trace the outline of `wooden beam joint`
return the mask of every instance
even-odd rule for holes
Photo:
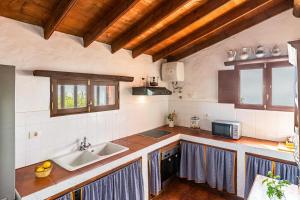
[[[90,30],[85,34],[83,39],[84,41],[84,47],[87,47],[101,35],[110,27],[120,18],[128,12],[131,8],[137,4],[140,0],[123,0],[123,1],[119,3],[119,6],[115,6],[114,9],[113,9],[108,12],[98,20],[91,30]]]
[[[300,0],[294,0],[293,11],[293,15],[298,18],[300,18]]]
[[[66,16],[71,9],[76,3],[79,0],[61,0],[59,2],[51,16],[51,17],[48,21],[44,26],[44,37],[45,39],[49,39],[53,33],[62,21]]]
[[[158,5],[157,9],[156,9],[149,14],[145,16],[133,25],[133,27],[126,31],[119,37],[115,39],[112,43],[111,48],[111,52],[114,53],[121,49],[122,48],[127,44],[140,35],[167,17],[171,14],[176,11],[182,6],[191,1],[189,0],[174,0],[170,1],[165,1],[159,5]]]
[[[192,12],[188,14],[178,21],[176,23],[172,24],[165,28],[161,31],[155,34],[148,39],[143,42],[133,49],[132,53],[132,57],[135,58],[154,46],[172,36],[195,22],[205,16],[209,13],[221,6],[229,1],[230,0],[211,0],[200,6]]]

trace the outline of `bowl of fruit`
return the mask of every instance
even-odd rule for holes
[[[43,178],[49,176],[52,170],[53,166],[51,162],[52,161],[46,161],[41,165],[37,166],[35,169],[35,174],[37,178]]]

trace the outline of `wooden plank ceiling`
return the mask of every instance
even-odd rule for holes
[[[0,0],[0,15],[6,17],[44,27],[44,38],[49,40],[54,31],[58,31],[69,34],[75,35],[83,38],[83,47],[88,48],[93,42],[98,41],[111,45],[111,50],[113,54],[122,48],[132,50],[133,59],[144,53],[152,56],[154,61],[164,58],[170,61],[174,61],[179,60],[216,43],[263,21],[269,18],[293,7],[293,0]],[[298,15],[297,9],[300,4],[295,3],[294,16]]]

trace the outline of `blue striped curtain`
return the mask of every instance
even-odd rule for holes
[[[277,162],[275,162],[275,175],[279,175],[282,180],[286,180],[293,184],[297,185],[298,183],[297,175],[298,176],[300,176],[300,169],[295,165],[288,164]]]
[[[222,149],[210,147],[208,145],[206,152],[206,160],[207,182],[212,188],[216,188],[220,191],[226,190],[229,193],[235,193],[235,175],[234,177],[235,171],[234,172],[235,166],[235,153],[231,151],[227,151]]]
[[[82,195],[83,200],[112,200],[113,182],[111,176],[106,176],[90,184],[85,186],[82,189],[83,193],[83,197]]]
[[[245,200],[248,196],[250,191],[256,176],[258,174],[266,176],[268,172],[268,171],[272,171],[272,161],[256,157],[252,156],[247,156],[246,169],[245,189],[245,196],[244,194]]]
[[[160,151],[159,150],[152,152],[150,155],[150,161],[149,159],[150,165],[150,194],[154,195],[158,195],[160,193],[161,189],[161,181],[160,166],[160,162],[161,158],[160,155]]]
[[[205,167],[204,150],[204,146],[200,144],[191,143],[187,142],[181,142],[181,154],[180,171],[179,176],[182,178],[187,178],[188,180],[192,180],[196,182],[197,183],[204,183],[206,182]]]
[[[142,169],[141,162],[137,161],[124,168],[113,173],[92,183],[87,185],[82,188],[83,194],[83,200],[144,200],[144,188],[142,174]]]
[[[113,200],[143,200],[144,198],[144,189],[142,173],[142,168],[141,163],[142,162],[138,161],[124,168],[119,171],[112,174],[113,180],[114,189],[113,192]]]
[[[56,199],[57,200],[72,200],[72,196],[71,193],[67,193],[69,194],[66,194]]]

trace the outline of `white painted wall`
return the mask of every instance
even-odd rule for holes
[[[43,39],[42,28],[35,26],[0,17],[0,64],[14,65],[17,67],[16,92],[16,169],[69,151],[75,148],[79,139],[86,135],[93,144],[115,139],[163,125],[166,111],[175,109],[178,114],[177,125],[189,126],[189,118],[195,114],[201,117],[201,127],[209,130],[211,120],[217,119],[238,120],[243,123],[243,135],[258,138],[280,140],[292,133],[293,129],[293,114],[284,112],[246,110],[234,109],[234,105],[217,103],[217,71],[226,68],[223,63],[226,59],[226,51],[233,48],[238,49],[244,46],[256,47],[259,43],[271,48],[275,44],[279,44],[286,53],[286,42],[300,37],[300,21],[292,17],[290,10],[195,54],[183,60],[186,64],[183,100],[179,100],[175,94],[169,100],[166,96],[144,97],[131,95],[131,86],[138,85],[139,79],[143,75],[155,76],[159,74],[160,62],[152,63],[151,56],[143,55],[135,59],[131,59],[131,52],[123,50],[111,55],[109,46],[95,42],[88,48],[83,48],[81,38],[56,32],[48,41]],[[51,118],[49,116],[49,78],[32,77],[31,70],[40,69],[123,75],[135,76],[135,83],[121,83],[120,88],[121,97],[120,110]],[[39,137],[29,140],[28,133],[38,131]]]
[[[278,15],[255,26],[205,49],[194,54],[182,60],[185,64],[185,75],[183,99],[179,100],[177,95],[172,95],[169,105],[169,111],[175,110],[178,113],[177,124],[184,126],[189,126],[190,117],[197,114],[201,119],[201,128],[211,130],[211,120],[219,119],[228,120],[237,120],[242,122],[242,134],[246,136],[265,139],[276,140],[281,140],[293,133],[293,113],[272,111],[245,110],[241,109],[235,109],[233,104],[221,104],[217,103],[217,83],[218,85],[217,74],[218,70],[230,69],[230,67],[225,67],[223,62],[227,60],[226,51],[232,49],[239,49],[243,47],[255,47],[260,44],[270,49],[276,44],[280,46],[284,54],[287,54],[286,42],[300,38],[300,20],[292,16],[292,11],[290,10]]]
[[[131,59],[131,52],[123,50],[111,55],[109,46],[96,42],[88,48],[83,48],[81,38],[55,32],[48,41],[43,39],[42,28],[0,17],[0,64],[15,65],[17,69],[16,82],[16,168],[38,162],[69,151],[77,147],[78,140],[86,136],[92,144],[108,141],[157,127],[165,124],[165,116],[168,111],[168,97],[164,96],[145,97],[145,96],[131,96],[131,86],[139,84],[140,77],[145,75],[158,76],[160,63],[152,63],[151,57],[144,55],[135,59]],[[50,86],[49,78],[33,77],[30,72],[36,69],[41,69],[67,71],[135,76],[135,82],[131,83],[120,82],[120,110],[67,116],[50,118],[49,104]],[[37,138],[29,139],[28,134],[36,131],[40,134]]]

